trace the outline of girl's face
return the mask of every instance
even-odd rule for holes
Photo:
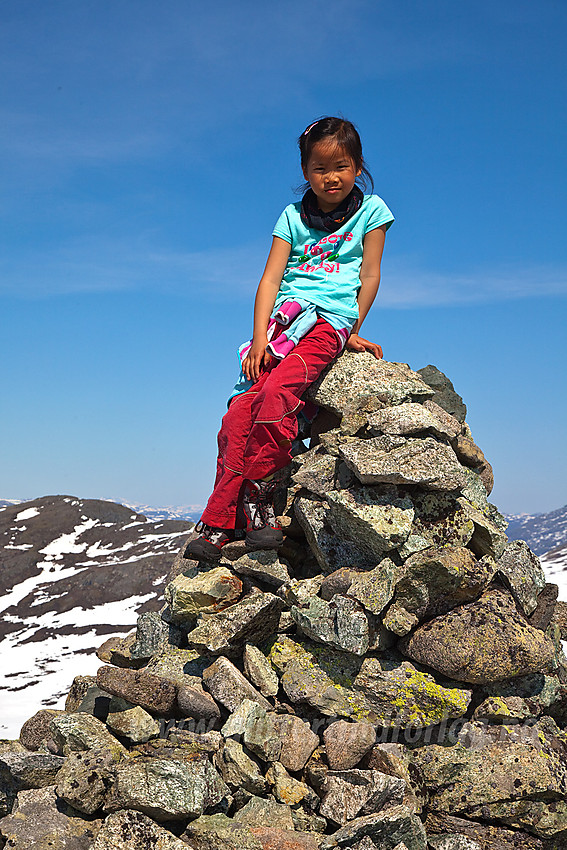
[[[316,143],[312,149],[310,158],[303,172],[305,178],[309,183],[318,200],[319,208],[324,212],[329,212],[336,208],[351,191],[354,185],[356,177],[361,173],[360,169],[356,170],[354,161],[343,148],[329,140]]]

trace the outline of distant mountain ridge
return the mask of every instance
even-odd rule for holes
[[[567,505],[548,513],[525,515],[505,515],[509,524],[506,532],[509,538],[513,540],[520,539],[525,540],[533,551],[540,556],[554,549],[567,544]]]

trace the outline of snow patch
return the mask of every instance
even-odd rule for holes
[[[15,520],[17,522],[25,520],[30,519],[40,514],[39,508],[34,507],[23,510],[16,515]]]
[[[67,553],[77,553],[82,552],[87,548],[87,543],[77,543],[77,538],[85,531],[98,525],[99,521],[95,519],[90,519],[80,525],[76,526],[73,532],[67,534],[63,534],[54,540],[45,547],[39,551],[40,553],[57,558]]]

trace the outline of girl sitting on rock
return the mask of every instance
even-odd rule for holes
[[[235,538],[235,528],[246,528],[246,545],[251,549],[276,549],[283,543],[283,535],[273,507],[273,494],[278,481],[276,473],[290,463],[290,449],[297,432],[297,415],[304,405],[301,398],[306,389],[345,347],[355,351],[369,351],[381,359],[382,347],[359,336],[359,330],[378,292],[385,233],[395,218],[382,199],[374,194],[364,195],[357,183],[374,185],[364,162],[359,134],[351,122],[335,117],[325,117],[308,126],[298,139],[303,174],[309,186],[301,201],[286,206],[275,225],[271,250],[255,297],[253,339],[240,348],[242,370],[219,431],[217,469],[214,488],[196,530],[201,534],[189,543],[184,556],[197,559],[219,560],[222,546]]]

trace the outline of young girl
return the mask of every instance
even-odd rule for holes
[[[284,539],[273,508],[272,495],[278,481],[274,474],[290,463],[290,449],[297,432],[297,415],[303,406],[301,398],[305,390],[345,347],[355,351],[369,351],[381,359],[381,347],[360,337],[358,332],[377,294],[385,233],[395,218],[378,195],[364,195],[356,183],[357,177],[373,186],[372,178],[365,165],[359,135],[352,123],[336,117],[325,117],[311,124],[299,138],[302,172],[309,186],[301,202],[287,205],[275,225],[271,250],[255,298],[253,340],[241,347],[242,371],[219,432],[217,470],[214,489],[196,529],[201,535],[189,543],[184,556],[197,559],[219,560],[222,546],[234,538],[235,528],[246,527],[246,544],[250,549],[277,548]]]

